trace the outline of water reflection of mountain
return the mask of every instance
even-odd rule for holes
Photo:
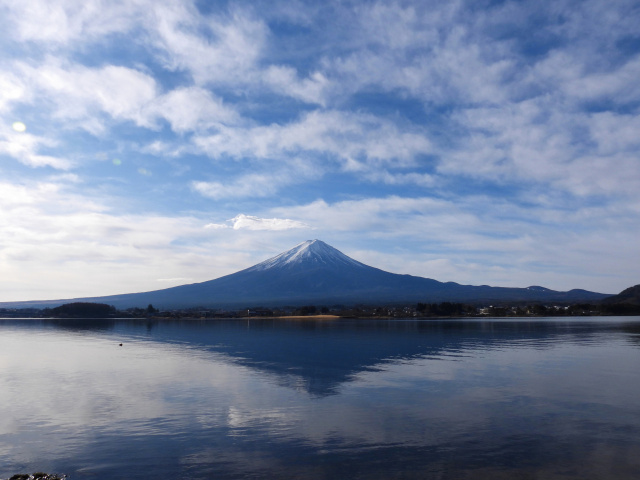
[[[631,322],[621,325],[620,330],[627,334],[628,341],[632,343],[632,344],[636,344],[640,346],[640,322]],[[634,318],[639,319],[640,317],[636,317]]]
[[[336,393],[342,383],[347,382],[360,372],[378,369],[385,363],[423,357],[439,360],[464,356],[478,349],[488,349],[512,346],[516,343],[531,348],[547,348],[556,342],[587,341],[614,326],[594,322],[504,321],[377,321],[345,320],[331,321],[225,320],[221,321],[176,321],[122,322],[116,323],[114,333],[146,338],[152,341],[170,343],[198,353],[213,352],[222,354],[237,364],[272,375],[280,383],[289,387],[303,390],[314,396],[324,396]]]

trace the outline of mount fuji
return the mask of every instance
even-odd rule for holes
[[[366,303],[370,304],[456,301],[472,303],[510,301],[578,302],[599,300],[609,295],[583,290],[561,292],[535,286],[526,288],[512,288],[463,285],[415,276],[390,273],[364,264],[353,259],[320,240],[308,240],[283,253],[244,270],[209,281],[147,292],[87,298],[50,301],[11,302],[13,306],[29,306],[34,307],[55,306],[74,301],[107,303],[118,308],[141,307],[151,304],[162,309],[191,307],[240,308],[255,306],[273,306],[313,304],[329,305]]]

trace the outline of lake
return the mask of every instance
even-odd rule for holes
[[[69,475],[70,479],[278,479],[640,479],[640,317],[417,320],[195,320],[173,321],[117,320],[0,320],[0,478],[39,471]]]

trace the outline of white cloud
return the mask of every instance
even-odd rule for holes
[[[324,97],[326,89],[329,83],[328,79],[320,71],[314,72],[308,79],[300,80],[295,69],[289,66],[271,66],[261,75],[265,82],[269,85],[277,92],[283,95],[294,97],[306,102],[318,104],[324,106],[325,102]]]
[[[640,137],[637,132],[640,131],[640,116],[632,114],[619,114],[611,112],[601,112],[589,116],[588,123],[591,138],[597,143],[597,149],[594,153],[602,156],[613,155],[623,153],[636,154],[640,148]]]
[[[436,176],[430,174],[418,173],[393,173],[383,170],[377,170],[370,173],[366,173],[364,177],[373,182],[381,182],[390,185],[409,185],[411,184],[423,187],[431,187],[436,185]]]
[[[423,132],[418,129],[401,129],[392,123],[370,115],[333,111],[314,111],[305,115],[298,121],[283,125],[272,125],[238,129],[221,128],[218,134],[195,137],[194,142],[203,152],[214,158],[226,155],[236,158],[251,157],[263,159],[268,158],[280,159],[284,156],[294,156],[302,153],[319,154],[329,154],[333,158],[339,160],[346,170],[361,169],[353,166],[362,163],[371,165],[390,164],[395,167],[414,166],[416,155],[433,152],[431,144]]]
[[[289,219],[271,218],[261,218],[253,216],[249,216],[244,214],[240,214],[230,220],[233,225],[233,229],[238,230],[242,229],[253,230],[285,230],[305,228],[310,228],[310,226],[302,222]]]
[[[238,214],[237,216],[229,220],[224,224],[210,223],[204,226],[207,229],[212,229],[214,230],[225,229],[259,231],[280,231],[296,229],[307,229],[311,227],[305,223],[290,219],[282,218],[263,218],[242,214]]]
[[[215,229],[213,230],[221,229],[225,229],[230,228],[230,226],[226,224],[209,223],[204,226],[205,229]]]
[[[223,85],[239,91],[260,91],[266,88],[284,96],[289,96],[306,102],[324,105],[324,91],[329,81],[319,70],[301,79],[296,69],[289,65],[269,65],[265,50],[270,32],[264,21],[241,9],[231,8],[227,15],[210,15],[204,18],[196,11],[185,6],[172,4],[154,7],[155,21],[146,25],[158,48],[158,53],[168,69],[188,71],[197,85]]]
[[[269,196],[273,194],[282,186],[293,181],[287,176],[275,176],[268,174],[247,174],[232,181],[218,182],[214,182],[196,181],[192,182],[192,188],[197,192],[204,196],[215,200],[231,198],[238,198],[249,197],[256,198]]]
[[[79,175],[71,173],[64,173],[62,174],[58,174],[50,176],[47,181],[55,184],[61,182],[66,182],[70,183],[75,184],[81,183],[83,181]]]
[[[12,129],[8,127],[0,127],[0,155],[7,155],[30,167],[43,167],[47,166],[61,170],[66,170],[71,168],[73,164],[70,160],[49,155],[44,155],[39,153],[41,149],[57,145],[56,141],[24,132],[16,132]]]
[[[72,125],[95,134],[105,133],[107,129],[102,113],[117,121],[133,121],[137,126],[156,129],[157,119],[164,118],[170,123],[173,130],[179,133],[205,129],[221,124],[232,124],[239,121],[239,116],[234,110],[208,91],[197,87],[180,87],[161,95],[155,80],[150,75],[131,68],[109,65],[98,68],[88,68],[81,65],[64,63],[50,57],[45,63],[36,67],[17,62],[16,69],[22,72],[26,86],[20,87],[29,91],[31,97],[42,99],[44,107],[51,106],[53,116],[65,122],[64,128],[68,129]],[[11,99],[17,100],[21,98],[15,86]]]
[[[484,19],[482,11],[470,18],[465,17],[462,2],[442,2],[428,5],[403,6],[398,3],[388,4],[377,3],[358,7],[358,15],[350,37],[353,48],[326,60],[327,69],[331,71],[335,84],[342,87],[343,92],[354,92],[380,89],[392,93],[408,93],[418,101],[428,104],[467,104],[471,103],[492,104],[506,98],[508,91],[504,85],[506,78],[513,73],[515,65],[501,43],[484,37],[476,31]]]
[[[191,183],[192,189],[204,196],[216,200],[231,198],[258,198],[271,196],[281,189],[287,186],[302,183],[310,179],[322,177],[323,171],[313,159],[295,158],[286,158],[279,161],[274,159],[271,170],[249,173],[233,178],[227,178],[221,181],[195,181]]]
[[[165,118],[171,125],[173,130],[179,133],[201,129],[205,129],[220,124],[231,124],[239,121],[239,115],[231,108],[225,105],[220,99],[216,98],[208,91],[198,87],[187,87],[173,90],[155,99],[148,108],[148,112],[155,116]]]
[[[396,2],[378,2],[367,5],[361,5],[357,6],[358,22],[357,27],[359,40],[367,45],[373,45],[391,50],[400,51],[408,47],[410,48],[418,44],[429,45],[434,44],[438,40],[434,26],[439,22],[442,15],[451,16],[446,12],[456,8],[455,2],[438,5],[432,5],[428,16],[424,17],[411,5],[404,6]]]
[[[460,140],[456,150],[442,156],[438,169],[440,173],[484,178],[501,183],[517,182],[519,186],[524,181],[547,185],[578,195],[614,195],[625,194],[635,197],[640,190],[640,181],[634,151],[640,144],[633,132],[639,121],[635,116],[609,113],[597,114],[588,114],[555,110],[549,103],[554,103],[554,99],[534,99],[505,107],[470,109],[457,115],[457,119],[470,133]]]
[[[148,127],[152,126],[150,121],[144,110],[157,95],[156,81],[148,75],[130,68],[110,65],[99,68],[88,68],[81,65],[65,63],[50,57],[46,62],[36,67],[31,66],[19,61],[15,67],[21,72],[33,94],[43,99],[45,108],[48,104],[53,106],[53,116],[66,122],[75,121],[77,127],[96,133],[103,131],[105,127],[98,114],[102,111],[117,120],[130,120],[141,126]]]
[[[176,248],[174,241],[188,237],[193,243],[207,238],[201,227],[201,220],[190,217],[174,217],[146,214],[130,214],[118,215],[109,211],[94,195],[90,198],[77,194],[67,183],[29,183],[21,186],[5,182],[0,184],[0,267],[3,273],[0,285],[3,301],[102,295],[157,289],[148,279],[182,277],[186,270],[194,278],[205,280],[217,277],[216,259],[206,247],[195,246]],[[235,258],[231,253],[228,258],[220,257],[218,261],[223,273],[229,273],[229,260]]]
[[[152,23],[147,26],[155,37],[159,53],[163,59],[167,68],[175,70],[185,70],[190,73],[197,84],[237,82],[241,85],[246,84],[248,76],[252,74],[260,55],[268,30],[262,21],[253,19],[239,11],[232,12],[228,17],[201,17],[194,8],[189,9],[185,4],[179,3],[170,5],[160,5],[155,7]]]
[[[187,145],[180,141],[170,142],[160,140],[156,140],[148,144],[138,148],[140,152],[156,156],[169,157],[179,157],[192,149]]]
[[[11,20],[5,33],[15,35],[17,40],[39,42],[51,49],[62,46],[66,46],[72,42],[91,40],[116,32],[122,32],[130,28],[136,17],[136,13],[142,13],[142,2],[136,1],[91,1],[59,0],[55,1],[45,0],[33,0],[28,2],[2,2],[8,19]]]
[[[367,232],[371,235],[386,237],[420,236],[428,232],[428,238],[444,239],[451,235],[452,231],[473,230],[478,228],[481,224],[480,220],[473,215],[464,211],[453,202],[425,197],[413,198],[394,196],[388,197],[341,201],[330,204],[322,200],[291,208],[290,212],[302,221],[328,231],[357,232]],[[287,208],[277,208],[272,210],[277,214],[285,213]]]
[[[640,58],[634,58],[618,68],[612,69],[605,72],[590,73],[579,72],[579,76],[571,81],[561,84],[565,94],[570,98],[575,98],[581,100],[608,100],[617,103],[623,103],[638,101],[640,98],[640,87],[637,81],[640,75]]]
[[[4,72],[0,71],[0,113],[8,111],[11,104],[20,101],[24,101],[29,97],[29,93],[23,82],[15,75],[9,72]]]
[[[262,90],[266,87],[282,95],[289,96],[313,103],[322,103],[322,91],[327,80],[320,71],[301,80],[293,67],[286,65],[263,65],[264,45],[268,42],[269,30],[264,22],[247,11],[234,8],[204,17],[191,2],[172,1],[94,2],[59,1],[53,2],[35,0],[31,2],[11,3],[6,5],[5,27],[19,40],[39,43],[46,51],[57,52],[79,45],[81,51],[88,42],[100,42],[112,35],[133,34],[132,42],[142,45],[159,58],[167,69],[188,72],[197,85],[223,85],[238,89]]]

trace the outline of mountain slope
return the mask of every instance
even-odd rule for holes
[[[609,297],[605,298],[602,303],[607,304],[620,304],[624,303],[634,305],[640,305],[640,284],[628,288],[624,290],[620,293],[616,295]]]
[[[319,240],[308,240],[283,253],[244,270],[209,281],[149,292],[78,299],[72,301],[93,301],[106,303],[122,308],[152,304],[160,308],[171,308],[201,306],[206,307],[235,307],[316,304],[337,304],[409,302],[437,302],[446,301],[469,302],[530,301],[570,302],[599,300],[607,295],[581,290],[559,292],[536,286],[527,288],[510,288],[461,285],[453,282],[443,283],[432,279],[408,275],[393,274],[361,263]],[[56,306],[73,300],[60,300],[48,302],[21,302],[30,306]]]

